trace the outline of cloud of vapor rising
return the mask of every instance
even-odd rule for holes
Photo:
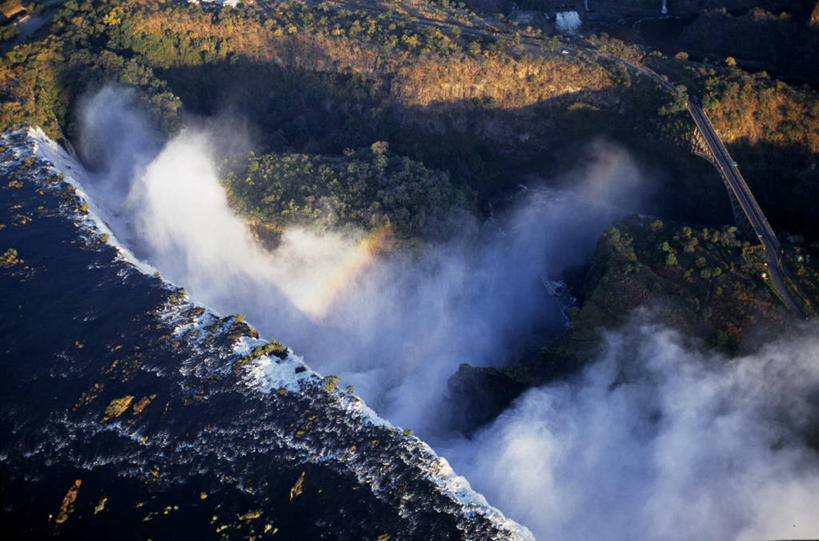
[[[230,210],[212,162],[222,143],[214,131],[188,129],[164,145],[158,143],[133,105],[133,95],[110,87],[88,99],[79,116],[83,134],[80,146],[99,172],[88,189],[107,222],[138,256],[152,264],[169,279],[186,288],[193,298],[223,313],[244,313],[265,337],[280,339],[305,358],[319,373],[339,375],[387,419],[425,434],[440,430],[447,381],[461,363],[485,366],[506,364],[520,351],[522,342],[534,332],[558,332],[565,323],[560,309],[564,301],[550,294],[547,281],[567,266],[579,264],[589,256],[600,233],[615,215],[613,210],[564,193],[530,191],[514,208],[486,224],[464,218],[461,232],[453,238],[411,253],[394,253],[374,260],[342,293],[323,319],[310,318],[308,307],[318,291],[357,248],[361,235],[289,227],[277,249],[268,253],[254,242],[243,221]],[[603,169],[610,175],[625,164],[613,150],[605,158],[617,166]],[[606,175],[601,173],[592,181],[604,184]]]
[[[504,413],[469,439],[447,431],[447,381],[461,363],[496,367],[514,360],[532,333],[550,334],[563,329],[562,301],[544,285],[562,271],[588,259],[603,228],[619,213],[610,204],[625,206],[639,189],[640,170],[616,145],[591,146],[592,161],[566,176],[576,178],[577,193],[526,190],[508,210],[483,223],[465,218],[459,234],[411,253],[392,253],[373,259],[333,302],[324,318],[310,317],[310,301],[357,249],[362,235],[290,227],[275,251],[260,249],[243,223],[229,208],[212,162],[226,143],[212,130],[187,130],[165,144],[152,135],[128,93],[108,88],[88,100],[80,115],[83,137],[79,148],[94,167],[87,191],[117,236],[195,299],[224,314],[243,313],[264,337],[281,339],[321,373],[338,375],[384,417],[425,437],[493,504],[543,538],[694,539],[818,537],[819,479],[816,454],[805,445],[801,434],[811,433],[815,443],[819,397],[819,334],[814,326],[801,331],[800,338],[773,344],[756,355],[731,359],[696,353],[673,331],[637,322],[607,337],[606,352],[574,380],[527,391]]]
[[[540,539],[746,539],[815,538],[819,532],[819,455],[805,445],[805,438],[819,436],[819,327],[806,328],[799,338],[773,343],[755,355],[731,359],[688,350],[674,331],[636,322],[625,329],[608,335],[605,353],[575,381],[552,384],[526,392],[511,407],[471,440],[454,439],[442,450],[461,474],[512,518],[528,526]]]
[[[286,233],[282,251],[287,257],[275,257],[258,246],[242,220],[230,210],[213,161],[224,145],[216,136],[203,130],[188,129],[165,144],[149,128],[130,91],[108,87],[86,100],[80,112],[81,138],[78,147],[82,156],[93,165],[87,188],[104,219],[137,256],[151,263],[172,281],[187,288],[194,298],[226,314],[246,310],[253,315],[274,312],[279,321],[294,326],[307,325],[297,305],[308,297],[311,283],[317,282],[342,258],[353,239],[331,234],[302,240],[303,232],[296,230]],[[304,246],[294,253],[293,244]]]

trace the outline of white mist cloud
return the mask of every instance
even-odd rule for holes
[[[76,148],[84,162],[96,175],[89,177],[104,185],[106,202],[110,208],[118,212],[124,204],[130,185],[130,179],[140,174],[141,170],[156,156],[160,149],[159,139],[149,126],[144,116],[136,103],[134,91],[120,88],[106,87],[93,95],[86,97],[80,105],[81,114],[79,119],[81,136]]]
[[[310,328],[302,311],[316,284],[342,261],[357,239],[328,232],[312,233],[299,229],[287,231],[278,254],[270,254],[256,244],[242,219],[236,216],[229,207],[212,158],[223,146],[215,135],[199,130],[188,129],[162,146],[134,103],[132,92],[107,87],[84,102],[80,116],[82,129],[81,154],[95,166],[88,191],[100,208],[102,217],[137,256],[148,261],[172,281],[186,287],[193,297],[223,313],[236,313],[246,310],[260,321],[272,321],[285,328],[277,329],[289,335],[287,328]]]
[[[363,279],[359,280],[324,323],[331,331],[314,336],[308,358],[323,371],[338,374],[351,381],[374,408],[395,423],[412,428],[430,438],[448,412],[439,410],[448,379],[462,362],[480,366],[501,366],[510,362],[534,332],[540,329],[562,330],[561,300],[552,297],[542,282],[566,267],[589,255],[601,230],[611,219],[611,210],[590,206],[569,195],[532,191],[517,208],[498,220],[499,227],[466,224],[470,229],[445,244],[425,246],[420,255],[397,255],[376,265]]]
[[[595,140],[587,146],[586,153],[595,157],[587,163],[581,173],[581,181],[578,182],[577,174],[567,180],[568,186],[585,199],[601,204],[630,209],[638,207],[642,199],[646,198],[643,173],[629,155],[621,148],[609,141],[603,140]]]
[[[216,134],[188,129],[163,146],[157,145],[136,111],[130,94],[107,88],[89,100],[81,115],[86,155],[96,156],[100,177],[89,190],[118,236],[128,241],[133,250],[200,301],[223,313],[243,313],[265,336],[276,337],[306,357],[317,371],[341,376],[378,411],[393,422],[429,434],[440,428],[447,380],[463,362],[481,366],[506,364],[533,331],[554,332],[562,328],[561,300],[551,296],[542,281],[589,256],[600,232],[613,217],[612,209],[593,205],[567,194],[532,191],[516,208],[485,226],[465,218],[462,233],[442,244],[426,246],[417,253],[399,253],[371,262],[337,297],[321,320],[311,316],[311,304],[356,251],[361,234],[344,236],[332,232],[290,227],[284,235],[280,246],[273,252],[264,251],[252,240],[242,220],[230,211],[211,159],[219,144]],[[134,143],[129,145],[121,133],[131,133]],[[103,148],[109,140],[115,140],[112,149]]]
[[[582,23],[581,19],[577,11],[563,11],[561,12],[557,12],[555,16],[555,22],[558,32],[567,35],[575,35],[578,31]]]
[[[453,440],[443,454],[492,502],[543,539],[742,539],[815,538],[819,532],[819,461],[816,453],[805,446],[804,433],[816,430],[816,409],[819,402],[819,331],[812,327],[798,339],[773,343],[757,354],[734,359],[705,355],[686,349],[675,332],[648,325],[636,326],[608,336],[606,353],[574,382],[544,386],[525,393],[513,406],[471,440]]]
[[[595,158],[575,177],[582,199],[562,192],[529,191],[514,208],[486,224],[464,220],[462,233],[445,242],[373,260],[334,300],[324,318],[306,314],[316,295],[356,252],[360,237],[299,228],[288,229],[278,249],[268,253],[254,243],[242,220],[229,209],[212,163],[219,136],[189,129],[164,145],[158,144],[136,112],[129,95],[108,88],[91,99],[81,115],[84,155],[92,157],[98,174],[88,190],[117,236],[193,297],[222,313],[244,313],[263,336],[280,338],[323,374],[338,374],[384,417],[441,443],[439,450],[494,504],[544,538],[693,539],[816,537],[819,527],[811,512],[819,507],[816,456],[796,436],[815,425],[819,375],[819,340],[814,329],[799,339],[772,345],[757,355],[736,359],[711,358],[685,349],[674,332],[639,326],[609,336],[607,354],[588,368],[578,380],[530,390],[495,421],[469,440],[447,433],[444,401],[447,380],[462,362],[488,367],[508,363],[534,331],[554,332],[562,327],[561,301],[550,295],[543,281],[589,258],[600,232],[617,213],[605,203],[626,204],[639,172],[625,153],[611,146],[596,147]]]

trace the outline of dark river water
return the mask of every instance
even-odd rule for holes
[[[32,142],[19,132],[4,135],[0,181],[0,293],[4,302],[0,322],[0,527],[4,539],[59,537],[65,539],[181,539],[246,538],[276,534],[275,539],[412,539],[511,538],[520,531],[470,489],[423,443],[378,420],[356,397],[334,389],[293,357],[270,360],[275,372],[287,375],[267,393],[246,384],[237,361],[237,344],[255,344],[251,327],[230,317],[220,318],[190,303],[180,291],[126,262],[82,216],[82,201],[39,160],[26,159]]]

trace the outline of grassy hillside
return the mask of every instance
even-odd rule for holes
[[[471,195],[453,186],[445,173],[428,169],[408,158],[393,156],[386,142],[376,142],[369,149],[349,150],[342,156],[334,157],[297,154],[278,154],[252,155],[246,163],[225,175],[228,194],[235,207],[251,220],[272,226],[268,231],[295,223],[321,224],[326,227],[388,228],[399,239],[424,238],[439,238],[450,233],[450,218],[459,209],[466,211],[472,206]]]
[[[80,2],[68,0],[41,37],[5,54],[0,71],[0,128],[23,122],[42,125],[52,136],[74,136],[73,112],[80,95],[110,81],[137,87],[162,128],[172,132],[180,126],[183,113],[212,114],[226,110],[250,120],[260,145],[257,153],[286,152],[340,156],[346,148],[365,148],[377,141],[387,141],[394,152],[448,173],[454,184],[471,188],[482,196],[520,182],[510,171],[539,173],[547,178],[583,156],[586,142],[602,136],[620,142],[653,171],[648,210],[691,221],[722,221],[730,219],[721,189],[710,169],[688,153],[687,142],[692,126],[685,113],[656,84],[633,76],[611,61],[592,62],[560,53],[564,43],[556,36],[534,42],[503,26],[494,34],[472,35],[479,23],[466,12],[445,4],[391,4],[392,11],[353,11],[332,7],[313,7],[294,2],[261,2],[239,9],[199,6],[183,2],[133,1]],[[817,179],[809,166],[815,154],[816,94],[772,81],[744,85],[747,74],[705,66],[705,75],[695,73],[701,66],[682,62],[693,87],[711,94],[716,125],[736,142],[751,179],[781,178],[783,160],[796,164],[785,181],[813,191]],[[572,44],[649,61],[642,51],[602,37]],[[812,234],[808,208],[796,213],[780,213],[787,229]],[[762,202],[782,200],[780,186],[772,185],[771,197]],[[439,26],[420,24],[413,14],[420,13]],[[678,61],[660,58],[667,67]]]

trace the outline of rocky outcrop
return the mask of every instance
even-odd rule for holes
[[[523,365],[500,369],[462,365],[450,381],[449,390],[453,398],[461,401],[458,408],[472,412],[470,419],[462,419],[460,429],[467,431],[486,422],[499,413],[515,398],[527,389],[576,372],[598,357],[604,345],[604,331],[619,329],[635,317],[643,317],[678,330],[706,348],[730,354],[755,352],[774,336],[787,335],[794,323],[767,283],[768,277],[761,246],[743,239],[736,227],[696,228],[636,216],[616,223],[600,239],[582,287],[576,293],[580,303],[567,310],[572,322],[562,335],[541,350],[538,357]],[[803,249],[789,244],[785,249],[785,260],[792,263],[803,288],[814,305],[819,301],[819,267]]]

